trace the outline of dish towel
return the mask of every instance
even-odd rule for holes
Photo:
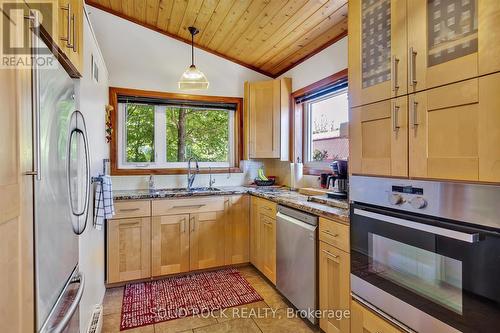
[[[96,185],[95,201],[94,206],[96,219],[95,220],[94,227],[98,230],[102,230],[103,223],[104,219],[110,219],[115,214],[113,201],[112,186],[111,176],[102,176],[102,181],[97,182]]]

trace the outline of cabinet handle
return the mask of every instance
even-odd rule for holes
[[[400,107],[395,103],[397,102],[393,102],[392,106],[392,110],[393,130],[395,132],[397,132],[400,127],[399,124],[399,118],[398,120],[399,111]]]
[[[190,218],[191,226],[191,232],[195,232],[196,226],[195,228],[195,224],[196,222],[194,217],[192,217]]]
[[[129,208],[127,209],[119,209],[120,212],[127,212],[138,211],[141,209],[139,208]]]
[[[72,46],[73,52],[77,52],[76,35],[76,23],[75,14],[73,14],[72,17],[72,26],[73,30],[72,37]]]
[[[136,226],[140,224],[140,222],[127,222],[125,223],[120,223],[121,228],[122,227],[126,226],[127,227]]]
[[[409,85],[412,86],[416,86],[417,82],[416,75],[416,59],[417,53],[412,46],[411,48],[410,46],[409,53]]]
[[[183,218],[181,221],[181,233],[185,233],[186,227],[186,218]]]
[[[177,205],[172,207],[172,209],[185,208],[191,208],[198,209],[206,205],[204,204],[201,204],[197,205]]]
[[[418,102],[414,100],[413,101],[411,104],[412,116],[411,114],[412,122],[412,128],[416,128],[419,125],[418,120],[418,110],[417,112]]]
[[[41,117],[40,108],[40,84],[38,64],[35,60],[33,63],[32,80],[32,105],[33,133],[33,169],[24,173],[26,175],[33,175],[37,181],[40,181],[42,177],[41,168],[41,128],[40,115]],[[38,37],[35,36],[35,31],[40,27],[40,19],[37,11],[30,11],[28,15],[24,18],[30,21],[30,27],[33,31],[33,35],[31,37],[31,46],[34,58],[37,59],[39,47],[39,42]]]
[[[331,231],[325,230],[323,230],[323,234],[324,233],[330,236],[334,237],[338,237],[339,235],[340,234],[336,234],[329,232]]]
[[[61,6],[60,8],[68,12],[67,21],[67,26],[66,37],[63,37],[59,38],[63,41],[66,41],[66,46],[69,48],[73,48],[73,46],[71,42],[71,31],[72,21],[71,23],[72,16],[71,11],[72,11],[70,2],[65,6]]]
[[[330,258],[336,259],[337,263],[338,262],[339,256],[337,255],[335,255],[330,252],[326,250],[322,250],[322,252],[326,254],[326,255],[332,257]]]
[[[398,58],[395,56],[393,56],[392,59],[392,71],[391,69],[392,77],[392,81],[393,85],[392,89],[395,93],[399,88],[398,81],[398,68],[399,58]]]

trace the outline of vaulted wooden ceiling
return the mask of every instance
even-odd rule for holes
[[[347,0],[86,0],[88,4],[106,11],[177,39],[190,43],[190,35],[186,27],[195,26],[201,31],[195,38],[195,46],[228,59],[272,77],[278,76],[341,38],[347,34]]]

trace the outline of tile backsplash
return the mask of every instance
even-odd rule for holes
[[[214,187],[221,186],[238,186],[250,184],[257,175],[258,168],[263,165],[262,161],[246,160],[241,162],[243,173],[234,173],[212,174],[212,179],[215,179]],[[147,189],[148,185],[149,176],[113,176],[112,178],[114,190],[124,190]],[[158,175],[154,176],[155,184],[156,188],[179,188],[187,186],[187,176],[184,174],[180,175]],[[201,187],[208,186],[210,177],[208,174],[198,174],[193,184],[194,187]]]

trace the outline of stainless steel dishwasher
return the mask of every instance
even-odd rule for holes
[[[317,281],[317,230],[318,218],[313,215],[283,206],[278,205],[276,234],[277,240],[276,254],[277,258],[277,268],[276,285],[278,290],[299,310],[312,310],[307,313],[309,313],[317,309],[318,302]],[[307,315],[307,319],[315,325],[317,322],[317,318]]]

